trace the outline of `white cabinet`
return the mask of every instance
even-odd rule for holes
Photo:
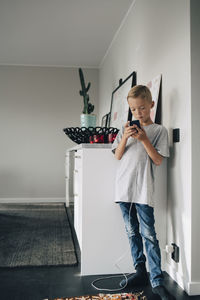
[[[119,206],[114,201],[114,183],[116,168],[118,162],[114,157],[111,151],[111,145],[104,146],[104,148],[97,148],[92,145],[92,148],[85,148],[83,144],[67,152],[72,152],[71,159],[74,160],[73,179],[74,211],[74,225],[81,251],[81,275],[104,274],[115,274],[120,272],[115,263],[120,256],[128,249],[128,253],[124,259],[119,264],[123,272],[129,272],[133,271],[132,265],[132,261],[129,250],[129,246]]]
[[[66,206],[68,207],[70,202],[72,202],[74,201],[73,190],[73,179],[74,161],[74,153],[71,151],[66,151],[65,160],[65,178],[66,194],[65,192],[66,198]]]
[[[118,204],[114,203],[114,187],[116,168],[118,163],[111,151],[111,145],[106,145],[102,148],[96,146],[82,144],[68,151],[73,153],[70,159],[74,159],[73,174],[74,212],[74,225],[81,251],[81,275],[110,274],[114,274],[124,272],[128,273],[134,271],[128,240],[125,230],[123,219]],[[159,216],[157,221],[158,225],[158,236],[162,236],[162,242],[161,247],[165,247],[165,240],[166,224],[165,220],[166,212],[166,195],[162,193],[162,186],[166,186],[166,166],[159,168],[158,174],[159,178],[159,193],[158,197],[160,202],[158,205]],[[123,256],[121,260],[118,259]]]

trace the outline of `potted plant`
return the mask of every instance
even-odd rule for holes
[[[92,114],[91,114],[94,110],[94,104],[93,106],[90,102],[89,104],[89,98],[88,91],[91,85],[90,81],[87,86],[86,88],[83,72],[81,68],[79,68],[79,73],[82,90],[80,90],[80,95],[83,96],[83,100],[84,104],[83,110],[80,118],[81,120],[81,127],[96,127],[96,115]]]

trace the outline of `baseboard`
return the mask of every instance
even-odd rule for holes
[[[65,198],[0,198],[0,203],[38,203],[45,202],[43,203],[47,202],[45,203],[52,202],[50,203],[55,202],[65,202]]]
[[[171,265],[166,262],[165,266],[165,270],[174,281],[176,281],[177,284],[190,296],[195,296],[200,295],[200,282],[190,282],[186,281],[184,277],[177,272]]]
[[[189,290],[188,294],[191,296],[200,295],[200,282],[189,282],[188,285],[188,290]]]

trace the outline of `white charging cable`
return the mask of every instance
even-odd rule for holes
[[[115,261],[114,266],[118,269],[121,274],[119,275],[115,275],[103,277],[97,279],[93,281],[92,281],[91,285],[97,290],[100,291],[104,291],[115,292],[123,290],[128,284],[128,276],[133,273],[129,273],[127,274],[123,273],[118,264],[125,256],[128,252],[128,250],[126,250],[125,253],[124,253]],[[122,276],[124,277],[126,281],[124,286],[120,288],[115,289],[101,288],[97,287],[95,284],[96,282],[113,278],[122,277]],[[131,205],[129,211],[129,229],[130,227],[130,217],[132,206],[133,203],[131,201]]]

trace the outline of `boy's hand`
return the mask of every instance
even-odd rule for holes
[[[139,128],[137,125],[133,125],[132,127],[131,125],[131,128],[135,128],[135,130],[132,134],[131,136],[134,138],[139,139],[137,140],[144,141],[148,139],[148,138],[144,129],[143,128]]]
[[[125,125],[124,128],[124,132],[123,136],[126,140],[134,134],[132,133],[135,133],[136,132],[135,125],[131,126],[129,126],[130,122],[129,120]]]

